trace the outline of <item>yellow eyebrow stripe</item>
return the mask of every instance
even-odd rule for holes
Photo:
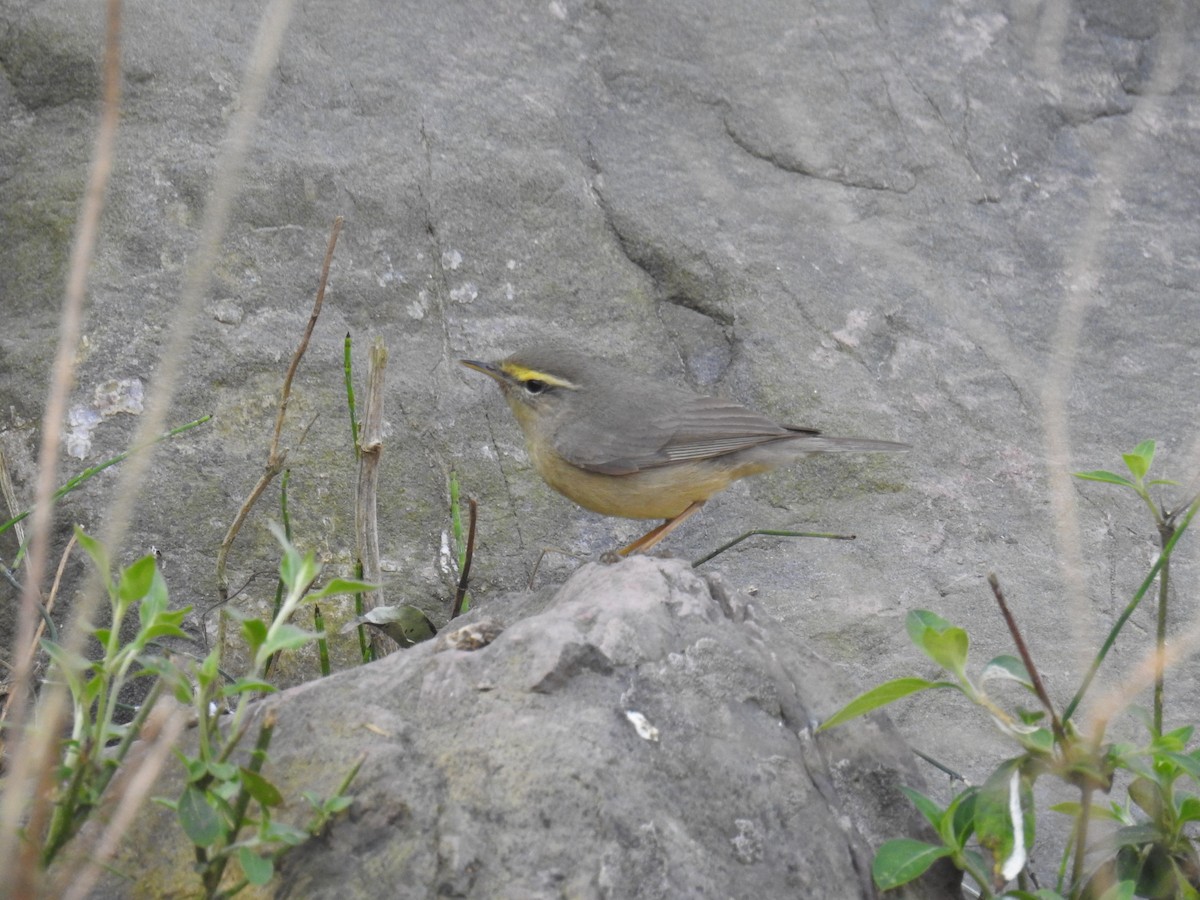
[[[565,379],[541,371],[535,370],[515,363],[507,362],[501,364],[500,368],[507,374],[518,381],[523,382],[534,380],[541,381],[551,386],[569,389],[577,389],[577,385]]]

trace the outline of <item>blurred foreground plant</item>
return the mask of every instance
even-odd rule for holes
[[[1048,695],[994,574],[988,579],[1020,656],[1000,655],[986,664],[977,679],[967,673],[969,634],[929,610],[910,611],[905,624],[912,642],[953,677],[935,681],[913,677],[892,680],[860,695],[819,727],[827,729],[913,694],[930,689],[956,690],[986,713],[1005,738],[1016,744],[1017,755],[1001,763],[982,786],[967,786],[945,807],[907,787],[905,793],[936,831],[940,844],[910,839],[886,841],[874,859],[873,876],[880,889],[896,888],[917,878],[939,859],[946,858],[975,881],[980,897],[1110,900],[1134,897],[1200,899],[1200,864],[1194,824],[1200,820],[1200,749],[1189,749],[1193,726],[1162,732],[1162,682],[1167,660],[1166,609],[1170,555],[1200,506],[1200,496],[1170,510],[1155,502],[1148,488],[1173,482],[1147,479],[1156,444],[1147,440],[1123,456],[1131,478],[1102,470],[1075,474],[1082,479],[1119,485],[1133,490],[1150,508],[1161,540],[1159,556],[1095,656],[1080,687],[1060,717]],[[1109,649],[1157,577],[1160,585],[1157,644],[1150,669],[1155,686],[1153,714],[1141,716],[1148,736],[1138,744],[1107,742],[1105,733],[1113,711],[1102,711],[1088,733],[1082,733],[1071,720]],[[1050,776],[1078,791],[1080,799],[1049,807],[1074,819],[1054,889],[1039,888],[1027,865],[1036,830],[1033,788],[1042,776]],[[1036,699],[1037,708],[1005,708],[985,691],[987,682],[998,679],[1017,683]],[[1096,793],[1109,794],[1117,778],[1127,786],[1124,799],[1093,803]],[[1091,820],[1108,820],[1116,826],[1099,840],[1088,841]],[[1151,681],[1128,684],[1124,704]]]
[[[76,536],[98,569],[111,606],[108,624],[90,630],[101,651],[96,661],[74,654],[52,640],[42,642],[54,665],[51,676],[65,681],[71,698],[72,722],[70,734],[62,740],[52,793],[52,811],[45,827],[30,822],[23,839],[36,849],[43,869],[51,867],[101,803],[123,766],[131,762],[130,749],[165,692],[192,710],[198,726],[195,752],[175,751],[187,773],[187,784],[178,800],[158,800],[174,810],[193,848],[205,896],[229,896],[248,884],[265,884],[273,875],[276,858],[321,830],[331,817],[352,802],[345,793],[361,762],[353,767],[331,798],[304,793],[313,813],[302,829],[272,819],[271,810],[285,802],[281,791],[262,774],[275,722],[270,710],[260,718],[253,748],[247,754],[242,745],[251,729],[251,703],[256,695],[275,690],[263,677],[269,658],[278,651],[297,648],[319,637],[288,622],[300,603],[371,588],[360,582],[334,578],[318,591],[308,592],[320,571],[313,554],[302,555],[277,528],[273,529],[284,550],[279,572],[286,590],[283,602],[269,622],[242,615],[239,625],[254,660],[248,675],[231,681],[222,675],[216,648],[200,662],[163,650],[160,639],[188,637],[179,627],[189,609],[169,610],[167,586],[151,554],[114,575],[104,546],[77,528]],[[128,722],[119,722],[119,696],[129,683],[136,678],[155,678],[152,686]],[[225,871],[230,860],[237,859],[243,876],[223,889]],[[132,637],[121,638],[134,611],[138,622]],[[221,715],[232,704],[232,716]]]

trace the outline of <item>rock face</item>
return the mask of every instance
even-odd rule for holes
[[[1157,536],[1137,501],[1103,485],[1062,486],[1065,471],[1120,467],[1120,453],[1148,436],[1159,439],[1154,475],[1188,482],[1197,470],[1195,375],[1200,369],[1200,3],[1111,0],[753,0],[462,0],[454,3],[309,0],[295,5],[188,353],[167,353],[191,262],[265,3],[242,0],[125,0],[122,122],[89,290],[59,481],[125,451],[170,366],[179,374],[169,425],[213,414],[211,423],[158,446],[132,513],[123,563],[156,547],[197,642],[213,633],[216,547],[262,470],[284,372],[305,325],[332,219],[346,216],[322,315],[294,384],[286,427],[293,534],[335,574],[352,573],[354,469],[342,375],[343,338],[352,333],[360,398],[366,347],[380,336],[390,349],[379,533],[389,604],[419,604],[439,626],[455,580],[448,547],[447,473],[481,504],[473,594],[484,605],[527,583],[534,558],[549,542],[586,557],[629,541],[642,526],[583,513],[539,481],[499,394],[455,360],[498,357],[542,335],[573,341],[647,373],[753,405],[781,422],[914,444],[907,457],[817,459],[734,485],[669,539],[666,550],[694,558],[752,527],[857,533],[857,542],[751,540],[714,562],[735,593],[751,589],[782,625],[840,668],[839,702],[890,677],[938,674],[920,661],[903,632],[906,612],[927,607],[971,631],[973,663],[1013,650],[982,579],[997,571],[1054,698],[1065,704],[1103,635],[1148,571]],[[32,504],[39,434],[70,252],[97,128],[104,4],[71,0],[0,0],[0,443],[20,509]],[[1012,748],[988,740],[986,719],[946,696],[899,705],[891,712],[907,740],[978,784]],[[273,486],[232,549],[228,575],[240,608],[259,615],[271,606],[278,550],[266,527],[279,495]],[[600,724],[662,766],[661,803],[685,754],[671,705],[641,710],[661,731],[658,745],[640,740],[611,696]],[[76,522],[95,532],[107,519],[123,467],[106,470],[59,504],[58,547]],[[730,803],[710,819],[723,853],[777,827]],[[503,840],[502,828],[416,856],[426,872],[469,873],[472,848]],[[642,838],[647,860],[685,857],[681,835],[661,823]],[[394,768],[424,745],[393,713]],[[368,814],[380,834],[425,811],[395,804]],[[1177,585],[1196,582],[1196,543],[1187,543],[1172,560]],[[1047,884],[1060,851],[1048,819],[1036,852]],[[314,677],[316,659],[297,653],[279,671],[286,685]],[[1178,721],[1200,722],[1200,691],[1174,691]],[[1132,638],[1100,674],[1116,681],[1142,650]],[[443,665],[425,647],[374,671]],[[84,565],[71,561],[54,614],[62,620]],[[559,557],[542,567],[542,581],[561,583],[576,564]],[[331,640],[335,666],[353,665],[353,638]],[[357,725],[344,744],[392,747]],[[1143,604],[1130,624],[1153,635],[1154,614]],[[352,614],[346,608],[323,610],[332,633]],[[482,710],[502,694],[462,690]],[[0,535],[0,560],[12,561],[18,541]],[[8,648],[12,616],[0,612],[0,647]],[[764,841],[764,858],[796,847]]]
[[[451,633],[370,665],[297,687],[266,702],[279,714],[267,773],[294,800],[304,790],[330,792],[360,753],[367,759],[351,789],[355,803],[322,837],[296,850],[283,867],[277,895],[308,898],[372,896],[423,897],[534,898],[873,897],[868,870],[873,847],[884,837],[916,836],[915,814],[896,786],[915,779],[908,753],[888,722],[881,718],[813,738],[810,725],[833,708],[835,687],[828,668],[746,597],[732,595],[683,563],[641,557],[610,566],[587,564],[561,589],[501,597],[461,620],[472,633],[500,633],[478,650],[455,649]],[[177,833],[156,809],[142,820],[118,869],[137,873],[142,892],[167,892],[187,887],[187,848],[164,846],[163,835]],[[951,880],[930,880],[909,896],[954,897]],[[115,897],[130,889],[113,880],[104,892]],[[304,815],[301,800],[282,815]]]

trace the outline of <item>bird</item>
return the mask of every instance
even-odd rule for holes
[[[434,637],[437,633],[437,629],[424,613],[416,607],[406,604],[398,606],[382,606],[376,607],[349,622],[339,632],[348,633],[360,625],[370,625],[380,630],[404,649]]]
[[[907,444],[890,441],[826,436],[812,428],[785,425],[731,400],[706,395],[633,371],[628,365],[600,358],[564,344],[543,343],[523,349],[495,362],[461,358],[460,363],[495,380],[522,431],[531,463],[549,486],[582,507],[604,515],[637,519],[663,519],[663,523],[616,552],[621,556],[648,551],[733,481],[767,471],[817,452],[893,452],[911,449]]]

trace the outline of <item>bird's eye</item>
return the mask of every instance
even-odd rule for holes
[[[526,392],[532,395],[537,395],[546,391],[548,387],[547,382],[537,379],[528,379],[524,384]]]

